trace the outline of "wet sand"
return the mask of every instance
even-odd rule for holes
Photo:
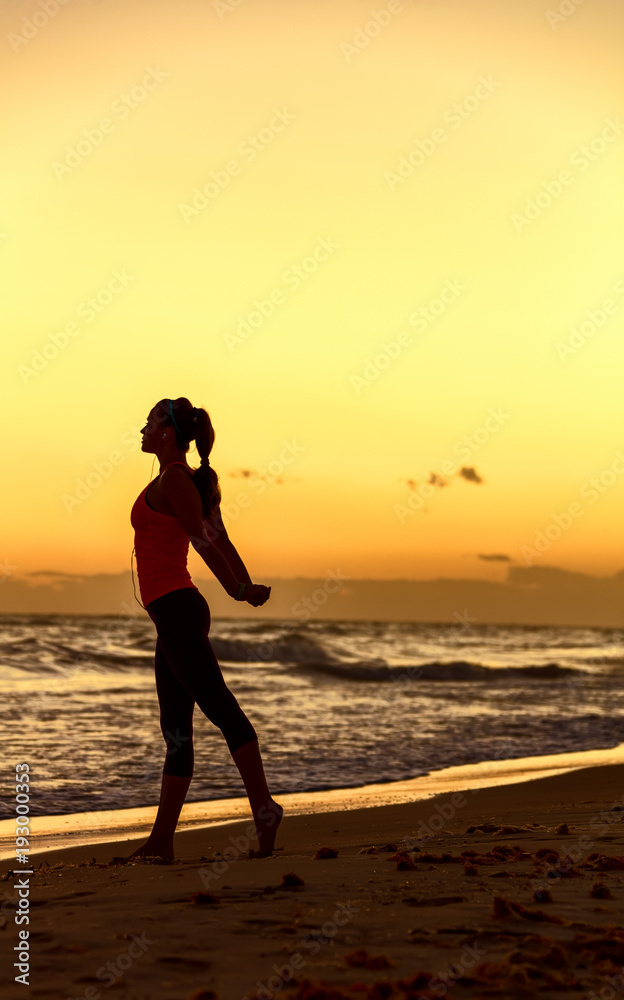
[[[530,778],[543,777],[563,773],[571,769],[599,765],[624,763],[624,743],[614,748],[489,761],[446,768],[408,780],[380,783],[357,787],[279,795],[279,799],[289,816],[323,812],[338,812],[366,807],[413,802],[433,796],[462,790],[522,782]],[[105,810],[32,818],[33,849],[40,853],[62,848],[101,843],[112,843],[120,840],[147,837],[154,819],[156,806],[129,809]],[[249,816],[249,806],[245,796],[208,801],[185,803],[177,830],[216,826]],[[15,856],[13,820],[1,820],[0,825],[0,860]]]

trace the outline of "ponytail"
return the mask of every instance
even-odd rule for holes
[[[171,411],[169,407],[169,400],[163,400],[158,405],[164,416],[164,422],[173,426],[177,444],[183,451],[188,452],[190,440],[195,440],[197,449],[201,462],[199,468],[193,471],[192,479],[199,492],[202,503],[202,513],[204,518],[210,517],[217,509],[221,500],[221,492],[217,472],[209,465],[209,456],[214,443],[215,433],[209,415],[205,409],[193,407],[188,399],[182,397],[171,401]],[[170,412],[174,416],[172,421]]]
[[[200,466],[193,474],[193,481],[198,489],[202,500],[202,509],[204,517],[210,516],[217,508],[221,500],[221,493],[217,472],[209,465],[209,455],[214,443],[215,433],[209,415],[204,408],[193,408],[195,413],[194,426],[194,433],[197,450],[201,460]]]

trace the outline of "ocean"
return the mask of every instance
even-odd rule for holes
[[[410,778],[455,765],[618,746],[624,739],[624,652],[621,631],[611,629],[476,624],[458,617],[454,625],[439,624],[336,621],[213,620],[210,637],[227,682],[258,732],[272,794],[351,787]],[[7,760],[30,765],[31,813],[38,816],[152,805],[158,801],[165,746],[160,731],[153,667],[155,630],[151,620],[128,617],[0,614],[0,718]],[[221,733],[195,708],[195,772],[187,802],[244,796],[241,780]],[[14,816],[11,800],[0,802],[0,819]]]

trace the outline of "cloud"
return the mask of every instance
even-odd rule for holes
[[[427,481],[431,485],[437,486],[444,489],[448,484],[444,477],[435,472],[431,472]]]
[[[435,471],[429,471],[425,484],[440,488],[448,487],[452,478],[458,477],[470,482],[481,485],[484,481],[474,467],[463,467],[452,477],[445,477]],[[417,491],[419,485],[419,481],[412,478],[401,478],[397,481],[405,483],[410,491]]]
[[[512,558],[505,554],[484,554],[478,553],[476,558],[486,561],[490,561],[511,562]]]
[[[64,591],[72,585],[76,586],[84,584],[87,577],[83,575],[52,570],[29,571],[24,574],[26,580],[26,584],[30,590],[40,590],[45,591],[48,587],[54,591]]]
[[[227,474],[233,478],[241,478],[248,479],[253,476],[260,480],[270,483],[274,483],[280,485],[284,483],[286,478],[290,478],[291,481],[303,481],[299,478],[289,477],[284,477],[281,475],[269,475],[263,470],[240,469]]]
[[[41,576],[46,577],[64,577],[70,579],[83,579],[83,575],[81,574],[68,573],[63,571],[47,570],[41,570],[37,571],[31,571],[24,574],[26,576],[33,577],[37,577]]]
[[[462,467],[458,474],[463,478],[468,481],[478,484],[485,482],[479,475],[474,467]]]

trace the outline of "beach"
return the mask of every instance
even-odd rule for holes
[[[366,806],[339,808],[338,792],[332,809],[285,814],[271,858],[249,858],[253,846],[251,815],[227,823],[179,830],[174,863],[123,862],[145,837],[48,850],[31,853],[29,947],[29,989],[15,982],[2,996],[131,1000],[265,1000],[269,997],[321,1000],[389,998],[581,997],[606,999],[621,995],[624,985],[624,762],[582,767],[577,759],[573,768],[557,773],[535,769],[527,781],[518,770],[511,783],[446,791],[411,801],[391,801],[392,786],[386,786],[384,805],[369,794]],[[3,910],[2,934],[4,969],[18,937],[10,900],[16,864],[7,858],[1,863]]]

